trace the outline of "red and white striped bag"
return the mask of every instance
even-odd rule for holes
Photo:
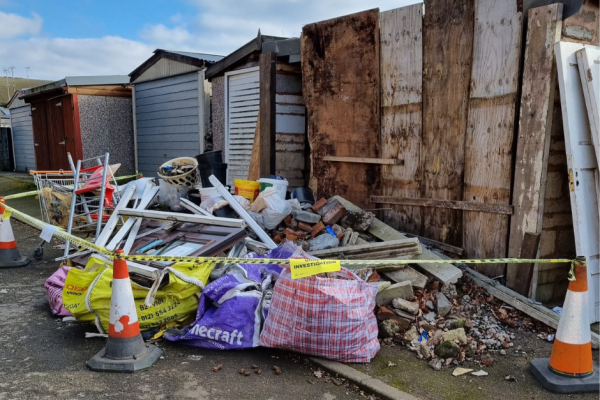
[[[325,278],[314,276],[291,280],[289,266],[284,271],[276,283],[269,312],[260,337],[260,346],[285,349],[344,362],[369,362],[376,354],[380,348],[376,318],[373,312],[376,302],[377,287],[370,285],[345,268],[335,273],[340,279]]]

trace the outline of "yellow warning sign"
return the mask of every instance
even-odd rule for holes
[[[314,260],[292,259],[290,260],[291,278],[296,279],[328,272],[341,271],[341,264],[339,260]]]

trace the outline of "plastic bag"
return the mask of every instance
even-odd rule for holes
[[[163,269],[163,274],[156,284],[151,288],[147,288],[132,282],[132,290],[137,311],[140,329],[145,330],[158,327],[172,321],[179,320],[196,312],[199,300],[197,296],[205,286],[213,266],[209,263],[199,264],[181,262]],[[64,307],[71,312],[78,321],[87,322],[94,322],[101,333],[108,332],[109,318],[111,306],[112,262],[98,256],[91,256],[84,270],[71,269],[68,273],[62,295]],[[168,274],[169,283],[158,290],[159,283]]]
[[[292,207],[286,200],[280,198],[273,187],[269,187],[262,191],[251,207],[251,211],[258,212],[262,209],[263,223],[267,230],[271,230],[277,227],[277,226],[285,217],[291,213]]]
[[[181,330],[177,329],[170,329],[165,332],[164,336],[167,340],[180,342],[189,346],[224,350],[257,347],[262,324],[267,316],[273,293],[273,287],[282,270],[278,265],[249,264],[232,264],[224,275],[212,282],[203,290],[195,323]],[[263,257],[280,257],[294,254],[295,249],[281,246]],[[249,254],[249,258],[264,258],[255,254]]]
[[[73,267],[65,266],[61,266],[45,281],[44,285],[47,295],[50,308],[53,314],[61,317],[72,316],[71,312],[64,308],[63,303],[62,295],[68,273]]]
[[[259,342],[260,346],[285,349],[344,362],[369,362],[376,354],[380,348],[376,318],[373,312],[377,288],[368,284],[343,267],[337,274],[341,279],[324,278],[313,276],[292,280],[288,269],[284,270],[275,287],[270,307]]]

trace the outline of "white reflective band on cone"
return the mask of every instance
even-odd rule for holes
[[[129,316],[128,324],[130,325],[138,321],[137,312],[135,307],[135,303],[133,299],[130,280],[128,279],[113,279],[112,284],[111,309],[109,320],[110,324],[114,325],[115,332],[121,332],[125,328],[120,321],[123,316]]]
[[[560,322],[555,338],[564,343],[579,345],[586,344],[591,342],[591,338],[588,307],[588,292],[575,292],[568,290],[565,299],[561,316],[561,322],[564,318],[565,324]]]

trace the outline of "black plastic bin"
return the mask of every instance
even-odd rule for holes
[[[213,187],[212,183],[209,180],[209,176],[214,175],[222,184],[226,184],[227,168],[228,163],[215,163],[211,164],[199,164],[198,169],[201,179],[202,187]]]
[[[195,157],[198,162],[199,165],[204,164],[219,164],[223,163],[222,156],[222,152],[223,151],[220,150],[216,151],[212,151],[203,153],[196,156]]]

